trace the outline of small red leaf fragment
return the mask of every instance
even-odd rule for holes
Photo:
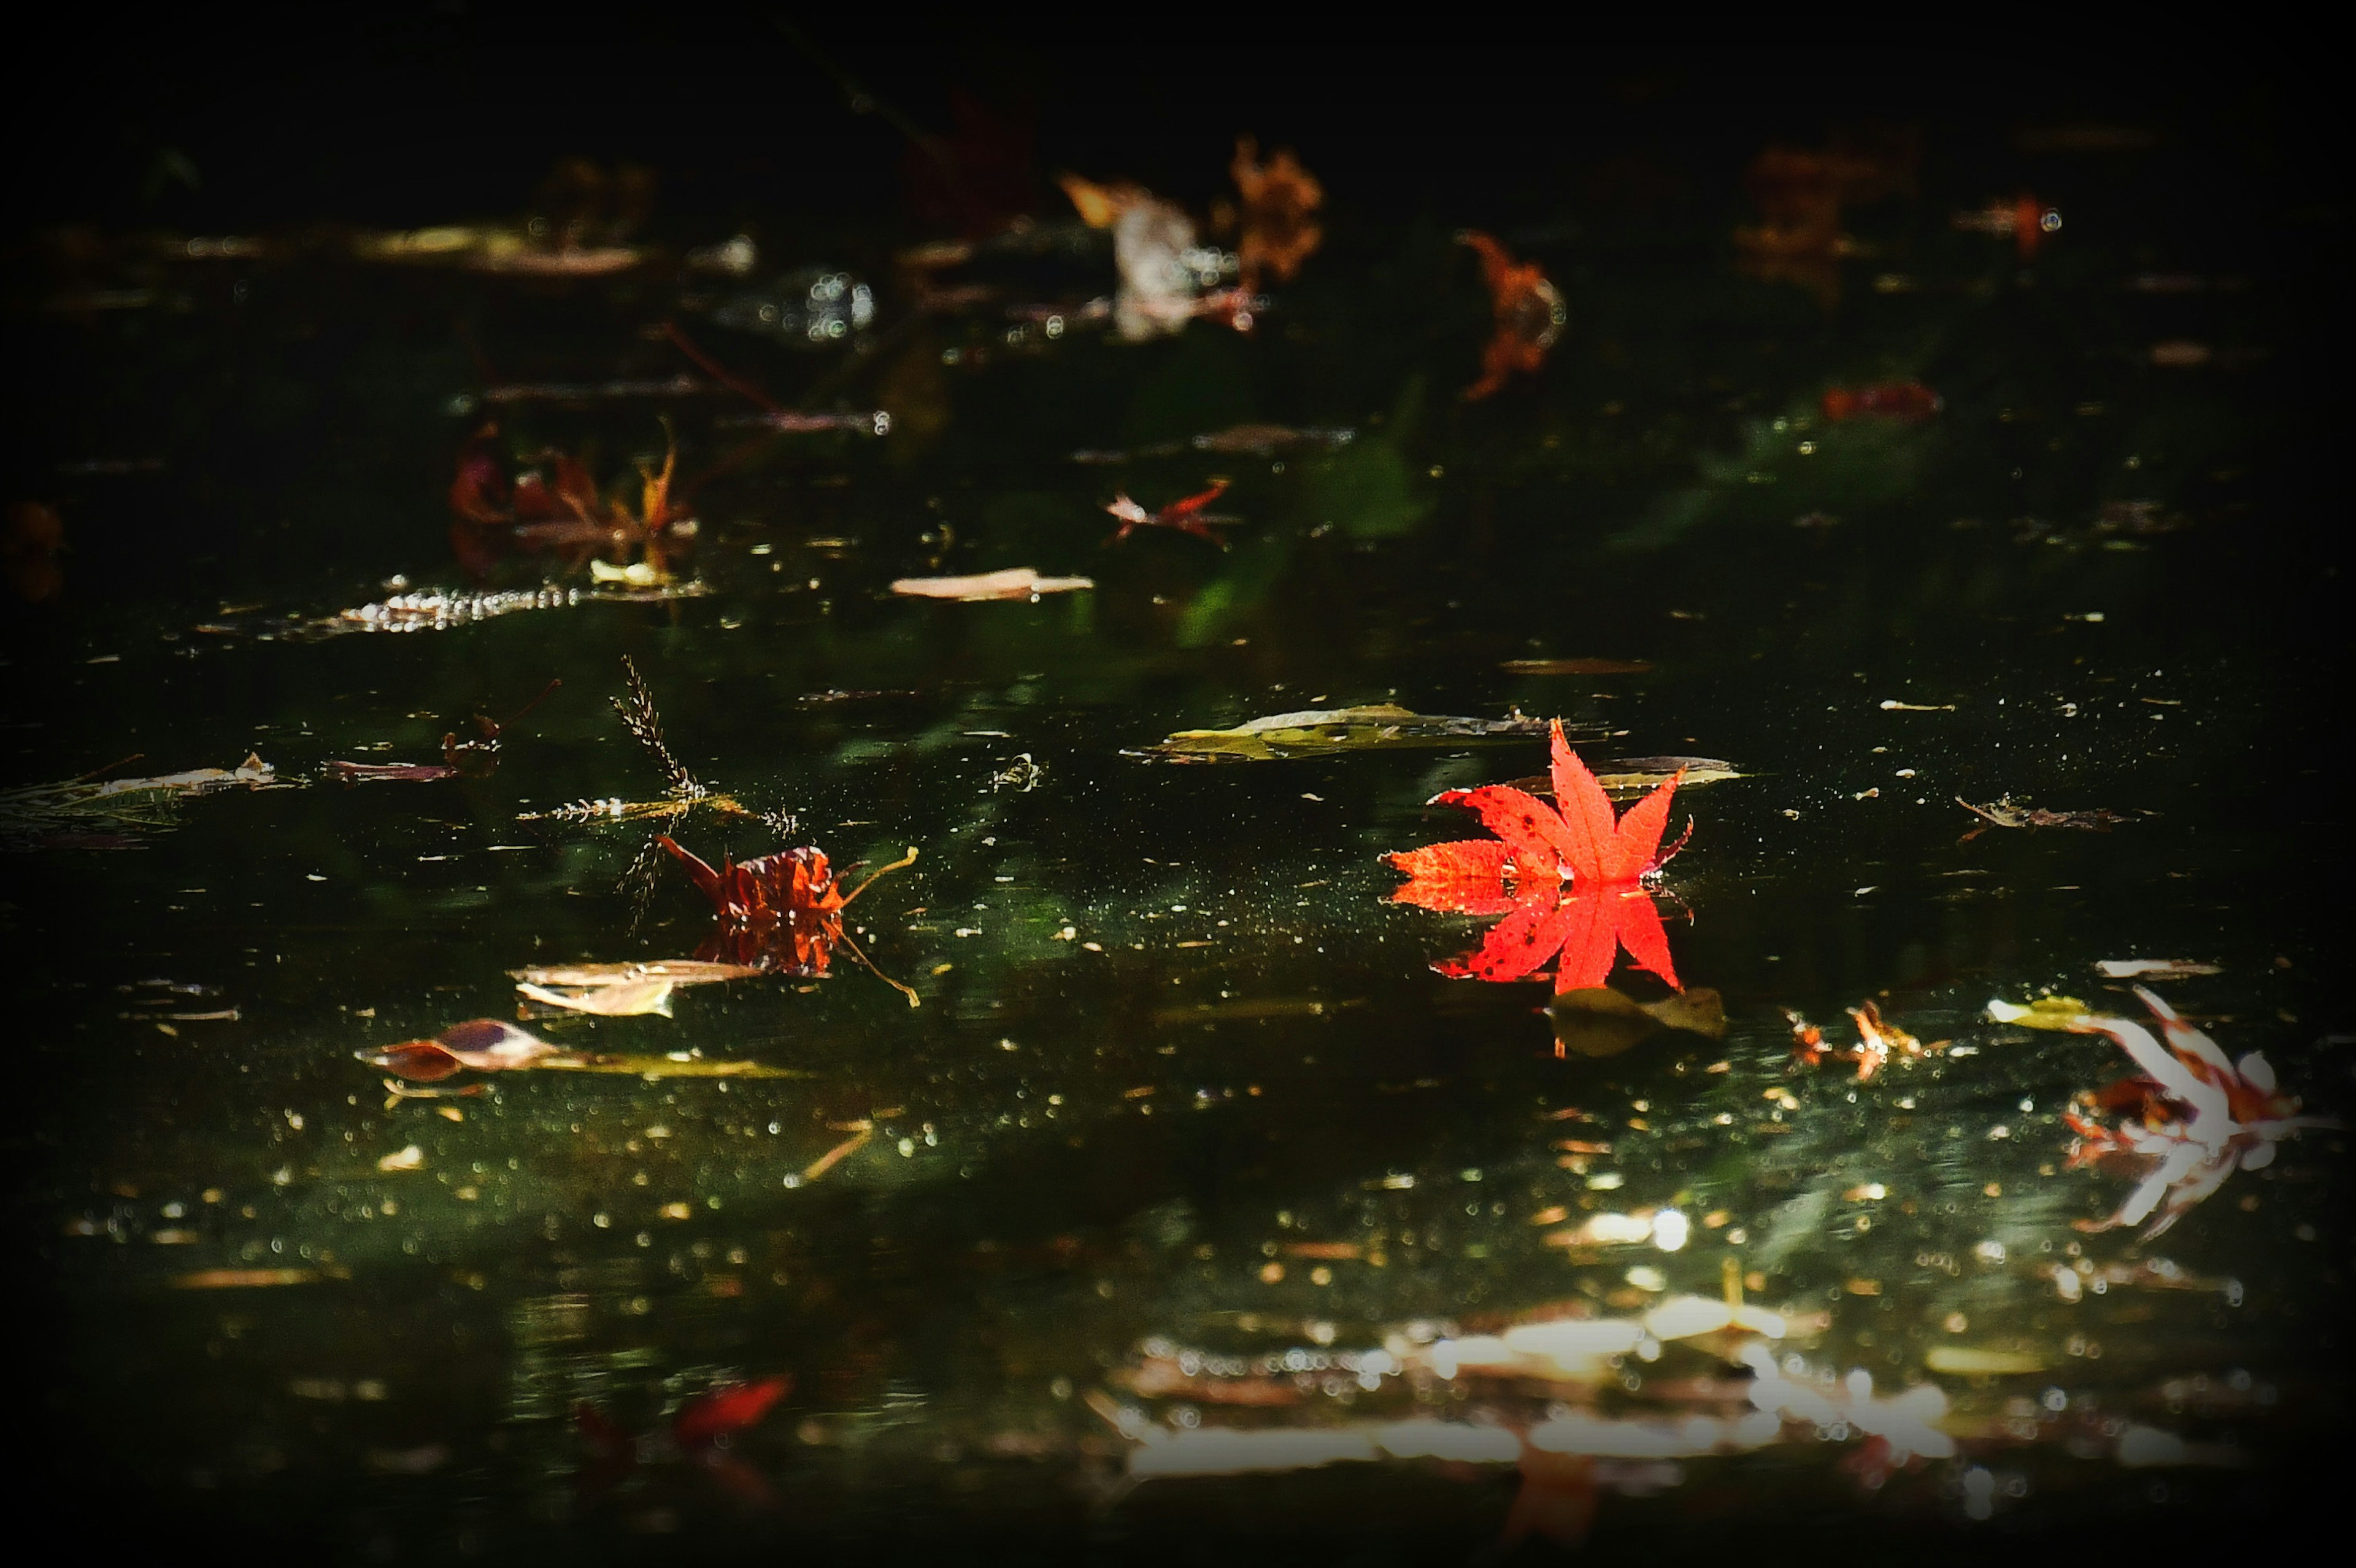
[[[682,1449],[691,1450],[711,1445],[718,1438],[750,1428],[764,1419],[771,1407],[791,1389],[791,1378],[774,1375],[746,1383],[723,1385],[686,1403],[672,1422],[673,1436]]]

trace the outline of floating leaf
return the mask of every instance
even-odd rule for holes
[[[890,585],[890,592],[904,596],[970,602],[1033,600],[1044,594],[1094,589],[1094,580],[1085,577],[1043,577],[1031,568],[1017,568],[969,576],[896,579]]]
[[[748,1061],[707,1059],[680,1053],[632,1055],[561,1053],[531,1065],[537,1070],[633,1076],[648,1080],[701,1078],[750,1079],[804,1079],[817,1076],[811,1072]]]
[[[1929,1371],[1963,1375],[2001,1375],[2037,1372],[2051,1364],[2048,1359],[2034,1352],[1963,1346],[1936,1346],[1925,1353],[1924,1363]]]
[[[629,986],[658,980],[680,987],[723,982],[758,976],[764,971],[749,965],[690,959],[670,959],[614,963],[596,963],[528,967],[509,972],[512,978],[537,986],[572,988]]]
[[[1833,423],[1858,417],[1880,418],[1905,423],[1919,423],[1932,419],[1944,409],[1944,400],[1932,389],[1918,382],[1870,384],[1855,388],[1831,387],[1822,395],[1821,405],[1825,419]]]
[[[347,761],[330,761],[322,765],[325,777],[348,786],[369,782],[434,782],[460,775],[460,769],[449,764],[389,763],[379,764],[353,763]]]
[[[2083,1032],[2091,1008],[2080,999],[2064,996],[2045,996],[2025,1006],[1997,999],[1988,1002],[1986,1012],[1992,1020],[2034,1029],[2067,1032]]]
[[[1385,857],[1411,880],[1393,893],[1394,900],[1443,911],[1505,915],[1474,952],[1433,965],[1441,975],[1494,981],[1532,979],[1547,962],[1560,958],[1554,977],[1558,994],[1603,987],[1622,947],[1641,965],[1681,989],[1647,880],[1684,846],[1684,837],[1665,850],[1660,847],[1677,780],[1675,776],[1618,816],[1601,785],[1568,745],[1558,720],[1551,729],[1552,780],[1559,810],[1511,785],[1441,792],[1430,804],[1463,806],[1474,812],[1497,838],[1441,844]]]
[[[2222,972],[2220,965],[2185,959],[2124,959],[2098,961],[2095,966],[2100,975],[2113,978],[2172,979],[2216,975]]]
[[[1553,676],[1632,674],[1650,672],[1655,667],[1648,661],[1614,659],[1595,657],[1513,659],[1502,662],[1499,667],[1510,673],[1532,676]]]
[[[612,1017],[657,1015],[667,1019],[672,1017],[671,981],[649,978],[633,983],[610,983],[584,987],[553,988],[529,982],[520,982],[515,987],[519,995],[545,1008]]]
[[[559,1049],[509,1022],[482,1018],[453,1026],[431,1040],[413,1040],[355,1053],[360,1061],[413,1082],[433,1083],[467,1069],[487,1072],[516,1070],[530,1067],[556,1053]]]
[[[222,1268],[196,1271],[173,1276],[170,1283],[175,1289],[240,1289],[293,1285],[315,1283],[327,1276],[322,1270],[301,1267],[276,1268]]]
[[[1515,714],[1504,720],[1425,715],[1388,703],[1326,710],[1305,710],[1266,717],[1230,729],[1182,731],[1138,752],[1188,762],[1270,761],[1384,748],[1446,745],[1470,741],[1544,735],[1547,729],[1542,721]]]
[[[913,1008],[920,1004],[915,990],[881,974],[842,928],[842,910],[882,876],[915,863],[918,851],[912,846],[902,859],[874,870],[857,888],[845,894],[825,852],[813,847],[802,847],[742,862],[726,861],[716,870],[667,836],[659,836],[654,842],[680,863],[712,907],[716,923],[699,952],[699,959],[756,966],[760,970],[816,978],[826,977],[834,948],[843,946],[882,980],[902,993]]]
[[[1594,774],[1597,784],[1616,799],[1647,792],[1676,777],[1682,789],[1747,777],[1721,759],[1677,756],[1614,758],[1602,763]],[[1548,775],[1535,775],[1510,781],[1508,786],[1542,797],[1552,795],[1552,781]]]
[[[1119,543],[1139,527],[1166,528],[1213,541],[1226,548],[1226,542],[1211,530],[1210,524],[1237,522],[1242,519],[1206,513],[1202,509],[1227,489],[1230,482],[1225,478],[1214,480],[1208,489],[1168,504],[1150,514],[1124,492],[1102,509],[1120,520],[1121,526],[1107,543]]]

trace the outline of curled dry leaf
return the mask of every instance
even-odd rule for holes
[[[696,532],[696,525],[671,494],[677,458],[676,443],[669,443],[660,465],[639,463],[636,496],[603,496],[584,462],[571,454],[552,451],[538,453],[536,466],[510,475],[496,421],[486,422],[462,449],[449,492],[452,549],[466,570],[482,576],[505,552],[555,553],[579,565],[599,556],[615,571],[600,580],[640,590],[669,584],[669,565]]]
[[[1956,795],[1956,803],[1983,819],[1983,825],[1964,835],[1961,841],[1969,841],[1993,827],[2020,829],[2063,827],[2106,833],[2112,825],[2131,820],[2128,816],[2104,808],[2076,811],[2054,811],[2015,803],[2008,796],[1986,805],[1976,805]]]
[[[841,946],[916,1007],[919,999],[912,989],[882,975],[843,929],[843,910],[880,877],[915,863],[918,852],[912,846],[902,859],[873,870],[859,887],[845,894],[826,854],[814,847],[802,847],[739,863],[728,859],[716,870],[665,835],[654,841],[682,865],[696,887],[712,905],[715,925],[698,953],[700,961],[737,965],[803,977],[826,977],[835,947]]]
[[[1483,278],[1493,297],[1493,334],[1483,351],[1482,375],[1462,395],[1466,400],[1482,400],[1501,389],[1513,373],[1536,373],[1569,319],[1564,298],[1536,263],[1517,262],[1492,236],[1469,229],[1458,236],[1459,241],[1473,249],[1480,258]]]
[[[1230,729],[1182,731],[1136,753],[1183,762],[1270,761],[1382,748],[1446,745],[1472,741],[1534,736],[1547,732],[1544,722],[1515,714],[1502,720],[1419,714],[1392,703],[1334,709],[1305,710],[1266,717]]]
[[[1792,1008],[1782,1009],[1791,1027],[1794,1059],[1803,1065],[1814,1067],[1828,1060],[1855,1062],[1857,1083],[1868,1082],[1894,1060],[1910,1061],[1944,1050],[1950,1042],[1943,1040],[1927,1044],[1881,1017],[1877,1003],[1869,998],[1848,1010],[1858,1034],[1858,1045],[1846,1050],[1827,1044],[1821,1029]]]
[[[479,1019],[453,1026],[430,1040],[412,1040],[354,1053],[359,1061],[412,1083],[434,1083],[466,1070],[494,1072],[528,1068],[558,1053],[558,1049],[516,1026],[498,1019]]]
[[[1032,600],[1045,594],[1094,589],[1094,580],[1085,577],[1044,577],[1027,567],[967,576],[895,579],[890,585],[890,592],[903,596],[970,602]]]

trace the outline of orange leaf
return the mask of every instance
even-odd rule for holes
[[[1575,854],[1573,838],[1559,814],[1534,796],[1510,786],[1492,785],[1471,791],[1446,791],[1434,797],[1431,804],[1459,805],[1474,812],[1485,827],[1497,834],[1509,848],[1516,872],[1525,880],[1559,878],[1561,862]]]
[[[1622,880],[1612,805],[1592,773],[1569,747],[1558,719],[1551,732],[1551,768],[1557,805],[1571,848],[1565,855],[1572,879],[1582,883],[1608,883]]]
[[[1387,862],[1411,879],[1393,893],[1394,901],[1411,903],[1440,912],[1479,914],[1501,913],[1514,907],[1516,901],[1504,889],[1504,879],[1511,864],[1509,848],[1501,840],[1483,839],[1440,844],[1386,856]]]

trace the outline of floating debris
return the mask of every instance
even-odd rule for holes
[[[1592,657],[1571,657],[1568,658],[1526,658],[1503,661],[1498,667],[1510,673],[1531,676],[1575,676],[1647,673],[1655,667],[1649,661]]]
[[[2008,795],[1988,805],[1976,805],[1955,795],[1956,803],[1984,820],[1984,825],[1962,836],[1961,842],[1968,842],[1993,827],[2018,829],[2061,827],[2107,833],[2113,825],[2132,820],[2129,816],[2104,808],[2076,811],[2055,811],[2014,803]]]
[[[591,603],[659,603],[702,596],[710,591],[701,581],[690,580],[645,589],[601,590],[546,583],[535,589],[474,592],[431,590],[400,593],[316,621],[294,623],[280,634],[297,637],[328,635],[349,632],[396,633],[444,631],[527,611],[562,609]],[[220,635],[241,635],[244,628],[211,622],[195,629]]]
[[[296,787],[254,753],[235,768],[200,768],[177,773],[99,782],[86,778],[0,792],[0,848],[128,848],[134,840],[94,829],[103,825],[152,830],[172,825],[180,800],[234,788],[257,789]]]
[[[1210,525],[1237,522],[1241,518],[1210,514],[1202,509],[1229,488],[1229,480],[1217,479],[1205,491],[1170,503],[1151,514],[1123,492],[1102,509],[1120,521],[1121,526],[1107,543],[1119,543],[1139,527],[1166,528],[1215,542],[1226,549],[1227,542],[1210,530]]]
[[[1338,709],[1304,710],[1269,716],[1225,730],[1180,731],[1162,741],[1130,753],[1183,762],[1273,761],[1385,748],[1446,745],[1470,741],[1541,736],[1547,732],[1547,722],[1515,713],[1502,720],[1419,714],[1393,703]]]
[[[969,602],[1034,600],[1045,594],[1094,589],[1094,580],[1085,577],[1043,577],[1031,568],[1017,568],[970,576],[895,579],[890,585],[890,592],[903,596]]]

